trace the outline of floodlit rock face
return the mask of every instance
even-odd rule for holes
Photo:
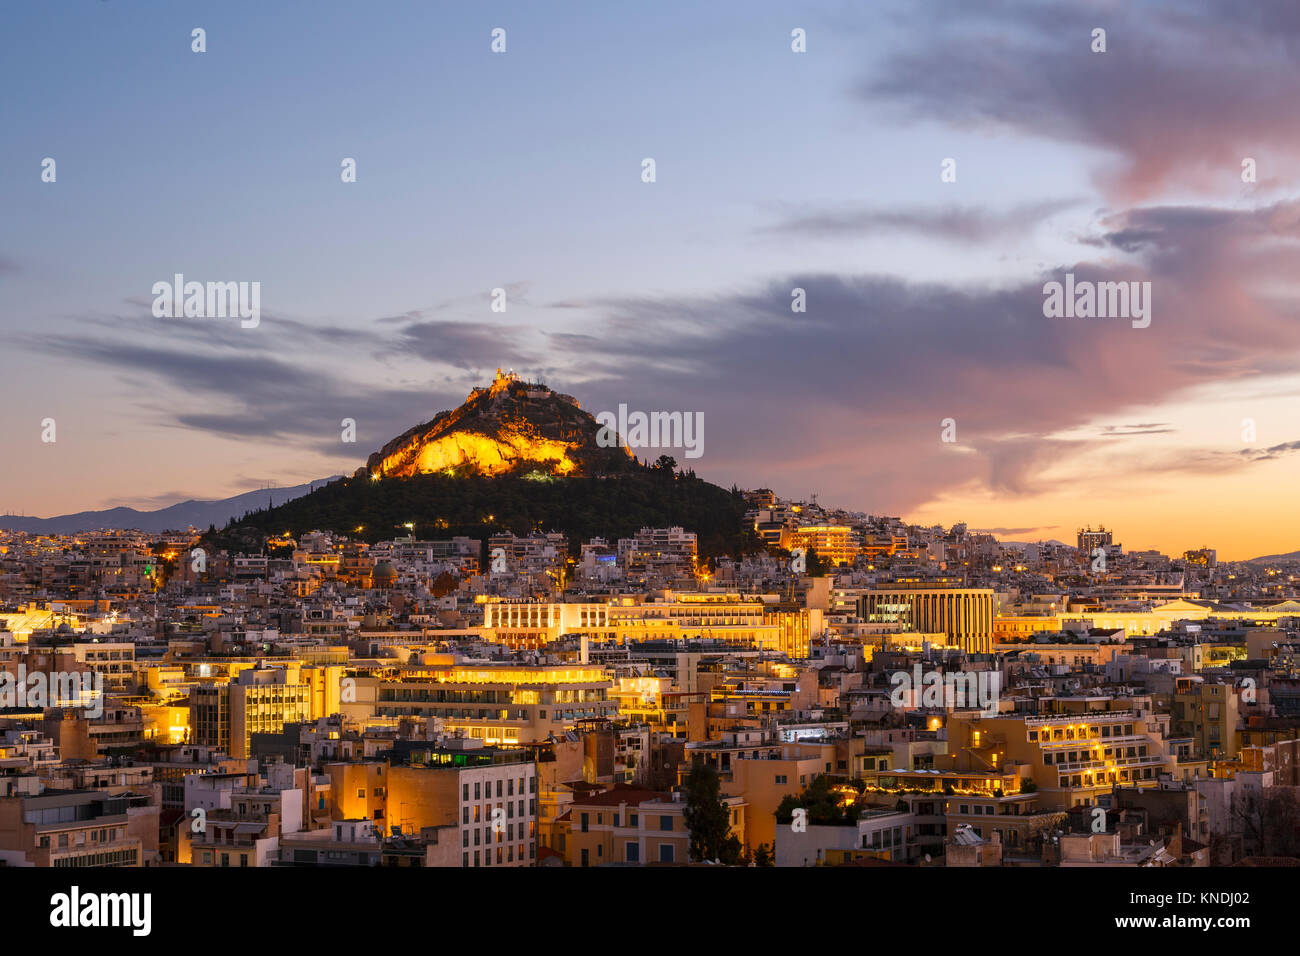
[[[611,472],[632,467],[632,457],[626,448],[600,448],[595,440],[601,426],[571,398],[536,383],[526,383],[499,370],[490,388],[474,388],[464,404],[402,434],[370,457],[366,465],[372,477],[399,477],[435,473],[496,475],[538,472],[559,476]]]

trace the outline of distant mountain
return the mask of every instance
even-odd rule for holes
[[[218,528],[257,509],[281,505],[310,493],[313,489],[336,479],[331,478],[292,487],[256,490],[221,500],[188,500],[159,510],[143,511],[123,507],[44,518],[0,515],[0,529],[4,529],[47,534],[72,534],[101,529],[134,529],[147,532],[182,530],[191,526],[203,531],[213,524]]]
[[[1300,550],[1287,553],[1267,555],[1250,559],[1245,563],[1278,563],[1300,561]]]

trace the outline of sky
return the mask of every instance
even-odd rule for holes
[[[0,203],[1,511],[43,516],[122,505],[144,508],[351,473],[392,436],[457,404],[503,366],[577,397],[585,409],[701,412],[704,454],[688,463],[705,479],[927,524],[964,522],[1006,540],[1073,539],[1076,526],[1104,523],[1128,549],[1213,547],[1227,560],[1300,549],[1300,323],[1297,318],[1300,6],[1290,3],[821,2],[287,3],[74,1],[0,6]],[[260,282],[261,320],[154,317],[152,287],[179,272],[188,280]],[[1150,281],[1152,321],[1044,316],[1044,283]],[[356,443],[343,442],[343,419],[356,421]],[[493,312],[493,289],[505,289],[506,312]],[[340,176],[344,159],[356,160],[356,182]]]

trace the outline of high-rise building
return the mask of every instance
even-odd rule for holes
[[[243,758],[250,755],[252,733],[281,733],[284,724],[312,719],[313,686],[300,680],[300,667],[293,665],[288,667],[251,668],[242,671],[231,682],[195,686],[191,691],[191,725],[194,743],[222,748],[232,757]]]
[[[1086,528],[1077,529],[1077,550],[1084,555],[1091,555],[1098,548],[1109,550],[1112,544],[1112,532],[1100,526],[1095,531],[1090,525]]]

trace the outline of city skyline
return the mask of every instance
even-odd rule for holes
[[[0,869],[16,874],[17,929],[129,938],[313,939],[311,919],[359,877],[388,918],[418,889],[436,903],[503,879],[619,889],[676,917],[713,907],[719,877],[771,890],[804,876],[863,885],[909,927],[945,907],[903,872],[969,870],[1019,934],[1173,929],[1240,933],[1287,917],[1274,869],[1300,866],[1300,159],[1300,5],[1293,0],[870,0],[621,3],[415,0],[73,0],[0,6],[0,222],[0,448]],[[327,919],[329,939],[385,940],[372,908]],[[231,882],[276,881],[277,894],[214,909]],[[660,905],[667,874],[715,895]]]

